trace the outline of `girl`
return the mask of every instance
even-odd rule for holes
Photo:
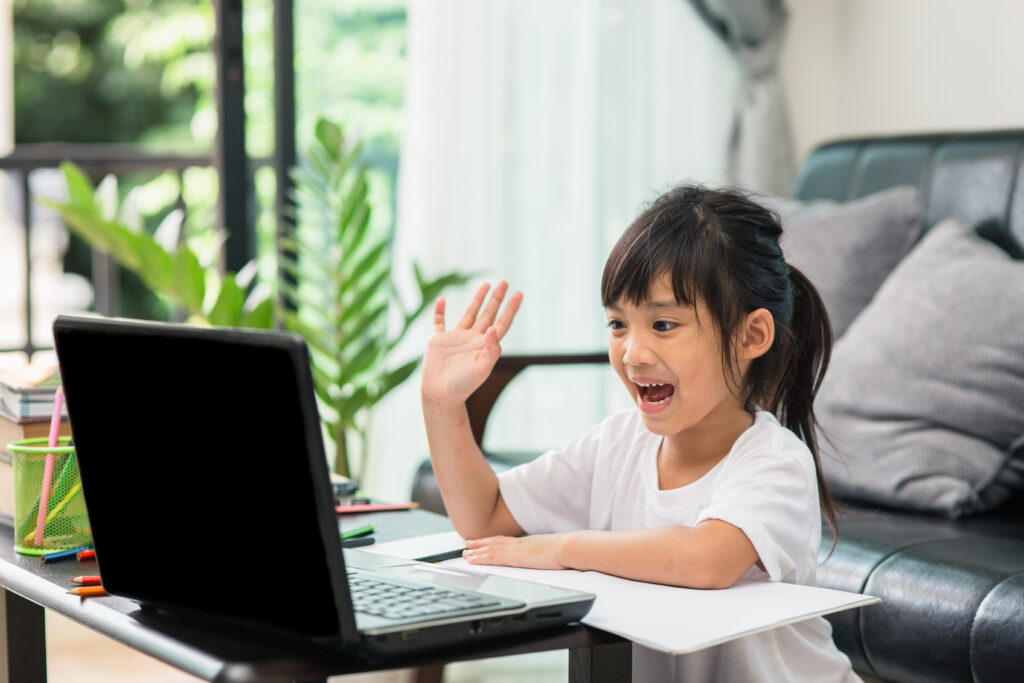
[[[536,568],[594,570],[631,579],[694,588],[726,588],[742,577],[814,585],[822,513],[835,531],[834,511],[820,471],[812,402],[829,360],[832,336],[824,305],[810,281],[785,262],[778,243],[782,228],[776,216],[739,192],[682,186],[660,197],[632,223],[612,250],[605,266],[601,293],[608,319],[610,361],[637,408],[616,414],[559,450],[496,477],[473,440],[464,403],[491,371],[523,296],[515,292],[499,315],[508,286],[502,281],[487,300],[488,285],[483,285],[454,329],[445,330],[445,300],[436,303],[433,332],[424,360],[422,401],[433,468],[453,526],[467,541],[468,562]],[[677,657],[634,646],[633,681],[857,681],[847,658],[833,645],[829,623],[820,617]]]

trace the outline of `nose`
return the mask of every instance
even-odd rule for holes
[[[622,352],[622,360],[624,364],[633,367],[637,367],[653,363],[653,354],[643,335],[634,333],[629,333],[623,341]]]

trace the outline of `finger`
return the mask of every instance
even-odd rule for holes
[[[488,537],[476,539],[466,539],[466,547],[471,549],[483,547],[494,543],[502,537],[499,536],[495,537]]]
[[[504,281],[500,281],[495,287],[482,313],[476,322],[475,328],[482,332],[487,330],[494,322],[505,295],[508,288],[508,283]]]
[[[472,328],[490,287],[490,283],[483,283],[479,287],[458,324],[459,328],[467,329]]]
[[[515,292],[509,300],[502,313],[494,325],[498,342],[502,339],[509,329],[520,306],[524,295],[520,292]]]
[[[434,330],[437,332],[444,332],[445,326],[445,307],[446,303],[444,298],[438,298],[435,303],[434,314]]]

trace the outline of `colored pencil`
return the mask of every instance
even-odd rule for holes
[[[85,575],[72,578],[71,582],[86,586],[100,585],[101,581],[101,577],[98,575]]]
[[[375,540],[374,536],[362,536],[349,539],[342,539],[342,548],[355,548],[374,544]]]
[[[81,547],[45,554],[41,556],[43,563],[57,561],[74,557],[78,557],[80,554],[91,550],[91,546],[83,546]]]
[[[36,524],[34,543],[37,547],[42,545],[50,493],[50,486],[53,472],[54,454],[49,452],[46,456],[38,510]],[[58,387],[55,394],[54,407],[49,432],[48,447],[52,448],[57,446],[61,419],[62,395],[61,387]]]
[[[83,550],[77,553],[77,558],[79,561],[90,560],[95,558],[95,550],[90,548],[90,549]]]
[[[101,585],[93,585],[91,586],[82,586],[68,590],[67,593],[83,597],[105,596],[108,595]]]

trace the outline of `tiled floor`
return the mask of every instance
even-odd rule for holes
[[[200,680],[67,619],[51,611],[46,611],[46,624],[48,679],[51,683],[193,683]],[[568,659],[566,652],[551,652],[451,665],[446,668],[445,683],[515,683],[526,679],[534,683],[560,683],[567,680]],[[373,674],[366,674],[332,678],[332,683],[411,683],[411,673],[406,670]]]
[[[49,683],[193,683],[201,680],[69,620],[51,611],[46,611],[47,667]],[[330,679],[341,683],[409,683],[409,674],[406,670],[380,674],[347,676]]]

